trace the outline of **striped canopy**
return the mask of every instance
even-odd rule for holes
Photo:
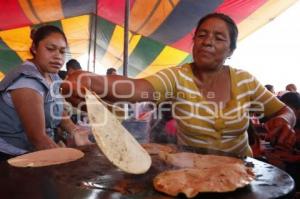
[[[85,69],[104,74],[107,68],[114,67],[118,69],[120,74],[122,70],[123,54],[125,0],[7,0],[0,0],[0,80],[7,71],[16,66],[26,59],[30,58],[29,48],[31,44],[30,31],[40,25],[49,23],[60,27],[65,32],[69,42],[69,49],[68,58],[75,58],[79,60]],[[128,75],[132,77],[142,77],[153,73],[166,67],[179,65],[192,60],[191,54],[193,32],[200,18],[210,12],[220,12],[230,15],[238,25],[239,31],[239,41],[260,27],[267,23],[298,0],[130,0],[129,50]]]

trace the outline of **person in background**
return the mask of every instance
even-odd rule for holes
[[[267,84],[266,83],[265,88],[271,92],[271,93],[275,94],[274,86],[269,84]]]
[[[106,75],[117,75],[117,73],[116,69],[111,67],[112,68],[108,68],[106,72]]]
[[[136,79],[116,75],[106,76],[95,75],[87,72],[75,72],[67,80],[71,82],[64,89],[72,92],[75,99],[83,101],[84,97],[79,91],[84,87],[95,92],[100,96],[111,101],[127,100],[131,102],[148,101],[161,102],[171,100],[177,125],[177,144],[212,149],[227,152],[241,156],[253,156],[248,141],[247,130],[249,123],[249,112],[259,112],[271,118],[265,125],[268,131],[268,137],[276,139],[276,144],[291,149],[295,142],[295,133],[293,129],[296,119],[293,111],[281,102],[262,85],[249,73],[243,70],[233,68],[224,64],[226,59],[232,55],[236,47],[238,32],[237,26],[229,16],[219,13],[211,13],[199,20],[193,39],[194,44],[192,52],[194,62],[178,67],[168,68],[146,78]],[[250,108],[259,106],[259,110]],[[119,80],[123,83],[116,84]]]
[[[296,143],[295,147],[299,150],[300,150],[300,94],[297,92],[289,92],[287,93],[286,93],[280,97],[280,100],[283,102],[293,110],[296,116],[296,124],[294,128],[294,129],[296,133]]]
[[[72,73],[75,71],[81,71],[82,69],[82,68],[79,62],[75,59],[71,59],[66,63],[67,75],[73,74]]]
[[[82,68],[79,62],[75,59],[71,59],[66,63],[66,67],[67,71],[60,70],[58,73],[58,74],[61,79],[65,79],[67,75],[69,75],[75,71],[82,70]]]
[[[296,186],[296,191],[299,192],[300,190],[300,169],[299,171],[300,165],[300,94],[297,92],[291,92],[291,91],[282,95],[279,99],[283,102],[293,110],[297,118],[295,127],[294,128],[296,135],[296,143],[294,147],[294,150],[290,151],[285,150],[280,148],[267,148],[265,152],[265,155],[268,159],[270,163],[275,162],[275,165],[281,167],[279,168],[283,169],[291,175],[295,181]]]
[[[282,91],[278,92],[277,97],[279,97],[279,98],[285,94],[289,92],[297,92],[297,88],[295,84],[290,84],[286,85],[286,87],[284,91]]]
[[[286,91],[297,92],[297,88],[295,84],[288,84],[286,87]]]
[[[57,74],[63,65],[65,60],[65,53],[67,49],[67,40],[64,33],[58,28],[54,26],[48,25],[39,28],[35,33],[33,37],[32,45],[30,50],[33,56],[32,60],[28,60],[8,73],[0,84],[0,145],[1,155],[9,154],[10,155],[18,155],[28,151],[48,149],[52,148],[59,147],[53,140],[55,128],[60,126],[77,140],[81,144],[88,143],[86,130],[79,129],[64,113],[63,109],[64,100],[60,93],[60,79]]]

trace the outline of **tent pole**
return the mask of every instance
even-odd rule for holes
[[[90,15],[90,19],[89,30],[90,30],[89,37],[89,43],[88,56],[87,67],[87,71],[90,71],[91,55],[92,45],[93,37],[92,39],[93,35],[92,32],[93,32],[94,16],[93,14]]]
[[[123,65],[123,75],[126,76],[127,76],[128,58],[128,45],[129,29],[129,25],[130,7],[130,0],[125,0],[125,9],[124,32],[124,42]]]
[[[97,43],[97,30],[98,16],[97,18],[98,10],[98,0],[96,0],[96,4],[95,13],[95,18],[94,23],[95,21],[94,28],[94,47],[93,51],[94,49],[93,54],[93,72],[95,72],[96,62],[96,51],[97,47],[96,49]]]

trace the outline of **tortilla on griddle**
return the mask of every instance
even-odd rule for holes
[[[205,168],[220,164],[224,165],[225,164],[231,164],[236,163],[243,164],[243,161],[240,159],[232,157],[215,155],[207,154],[200,154],[189,152],[181,152],[177,153],[159,153],[160,158],[167,163],[177,167],[184,168]]]
[[[141,144],[144,149],[151,155],[157,155],[161,153],[173,153],[177,152],[177,150],[175,146],[174,145],[170,145],[154,143],[144,143],[142,144]]]
[[[237,163],[229,164],[225,164],[223,165],[220,161],[219,165],[215,165],[207,168],[198,169],[200,168],[187,168],[175,170],[166,171],[161,173],[154,178],[153,183],[156,190],[167,194],[172,196],[176,196],[180,193],[183,193],[189,198],[195,197],[198,193],[203,192],[228,192],[233,191],[250,183],[255,177],[254,173],[252,172],[251,168],[246,167],[242,164]]]
[[[154,178],[153,183],[156,190],[174,196],[178,195],[179,193],[183,193],[190,198],[195,196],[201,192],[226,192],[233,191],[250,183],[255,177],[252,168],[246,167],[241,159],[225,156],[205,154],[200,154],[188,152],[181,152],[179,153],[159,153],[159,157],[166,163],[179,168],[180,169],[166,171],[161,173]]]

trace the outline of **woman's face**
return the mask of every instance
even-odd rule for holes
[[[205,21],[199,28],[195,35],[194,39],[193,54],[194,61],[197,67],[207,70],[212,70],[216,69],[220,66],[222,66],[227,57],[231,56],[230,43],[230,36],[228,28],[226,24],[223,20],[216,18],[210,18]]]
[[[52,33],[39,42],[38,46],[33,46],[33,51],[35,55],[34,57],[34,61],[37,66],[38,66],[41,73],[58,73],[65,61],[65,54],[67,46],[66,42],[64,38],[61,34],[57,33]]]

